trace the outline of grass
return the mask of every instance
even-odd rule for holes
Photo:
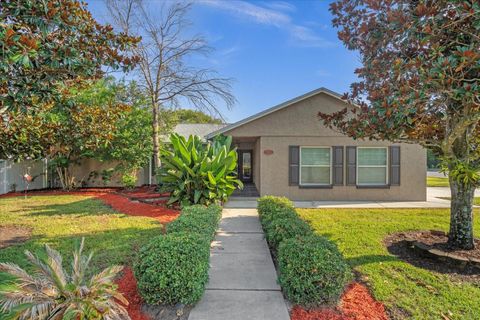
[[[299,215],[310,223],[317,233],[324,235],[336,242],[350,265],[362,275],[362,279],[366,281],[374,294],[375,298],[383,302],[391,313],[394,319],[478,319],[480,315],[480,285],[466,282],[461,283],[446,275],[436,273],[413,266],[398,259],[389,253],[383,243],[383,239],[389,234],[403,231],[423,229],[435,229],[447,231],[449,220],[449,211],[445,209],[298,209]],[[480,220],[476,218],[474,228],[476,233],[480,233]],[[474,211],[477,216],[480,211]]]
[[[92,272],[97,272],[102,268],[116,264],[124,265],[130,263],[135,253],[137,248],[161,232],[161,224],[154,219],[145,217],[134,217],[118,213],[104,205],[100,200],[91,197],[81,196],[37,196],[26,199],[20,198],[0,198],[0,225],[20,225],[32,228],[32,238],[21,245],[11,246],[0,250],[0,262],[13,262],[23,267],[28,265],[23,253],[26,249],[33,251],[43,250],[43,245],[47,243],[61,252],[64,258],[64,265],[69,268],[74,247],[81,237],[85,237],[85,254],[93,250],[95,254],[92,263]],[[2,283],[2,275],[0,275],[0,283]],[[3,280],[7,279],[3,274]]]
[[[427,187],[449,187],[449,182],[448,178],[444,177],[435,177],[427,176]]]

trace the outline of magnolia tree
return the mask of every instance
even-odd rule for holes
[[[0,114],[9,111],[31,111],[42,107],[46,103],[60,102],[64,89],[77,85],[84,80],[101,78],[106,70],[130,70],[138,58],[125,53],[140,40],[125,34],[114,32],[111,26],[99,24],[88,11],[86,3],[74,0],[49,1],[35,0],[2,0],[0,8],[0,71]],[[8,117],[19,115],[11,113]]]
[[[480,2],[463,0],[412,1],[408,0],[340,0],[330,6],[334,16],[333,25],[339,29],[339,37],[349,49],[359,51],[363,66],[355,71],[360,80],[353,84],[346,98],[360,107],[331,114],[319,114],[320,118],[328,125],[354,138],[384,139],[392,141],[419,144],[432,151],[442,159],[442,166],[449,176],[452,197],[449,242],[452,247],[474,249],[472,205],[475,189],[480,183],[480,129],[479,124],[480,112]]]

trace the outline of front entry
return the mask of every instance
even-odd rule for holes
[[[252,150],[238,150],[238,175],[239,179],[243,182],[252,182],[253,175],[252,168]]]

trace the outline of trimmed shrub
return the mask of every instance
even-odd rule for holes
[[[174,304],[179,303],[188,304],[192,304],[198,301],[201,297],[204,291],[208,278],[210,247],[210,240],[207,236],[197,233],[181,233],[180,232],[160,236],[155,238],[147,245],[141,249],[139,256],[134,266],[134,270],[137,281],[139,292],[148,304]]]
[[[257,207],[260,214],[265,213],[266,213],[279,207],[285,207],[294,208],[293,204],[289,199],[285,197],[268,196],[264,196],[260,198],[259,198],[257,202]]]
[[[286,218],[296,218],[297,216],[291,201],[284,197],[264,196],[259,199],[257,206],[261,223],[263,228],[266,229],[271,222],[275,219]]]
[[[277,219],[273,219],[265,228],[266,236],[267,240],[271,247],[277,250],[280,243],[284,240],[296,237],[311,235],[312,231],[310,227],[307,223],[296,216],[292,217],[288,215]]]
[[[186,207],[182,210],[181,215],[175,220],[167,225],[167,233],[187,232],[190,233],[199,233],[208,236],[210,240],[213,240],[217,226],[220,220],[222,208],[217,205],[206,206],[198,205]]]
[[[299,219],[296,213],[295,209],[286,207],[278,207],[274,209],[273,209],[267,213],[263,214],[260,219],[261,221],[262,227],[267,230],[269,226],[272,222],[273,221],[281,219]]]
[[[278,251],[279,282],[282,287],[285,294],[293,303],[308,307],[313,307],[324,304],[333,303],[338,300],[348,282],[352,279],[352,272],[335,245],[326,238],[316,235],[312,235],[304,237],[287,239],[281,242]]]

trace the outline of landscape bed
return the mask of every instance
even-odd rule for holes
[[[418,319],[478,319],[480,314],[480,305],[475,302],[480,300],[480,291],[478,276],[458,273],[456,269],[438,269],[438,264],[432,269],[423,263],[417,264],[418,260],[403,259],[402,255],[389,252],[387,238],[393,234],[417,230],[436,230],[447,231],[449,223],[449,209],[297,209],[298,214],[309,223],[315,232],[326,237],[337,244],[345,259],[354,270],[360,281],[366,283],[376,299],[385,305],[391,319],[413,318]],[[480,230],[480,221],[474,218],[474,230],[477,235]],[[474,215],[478,216],[479,210],[474,208]]]
[[[279,272],[279,282],[286,297],[295,305],[291,312],[291,319],[296,320],[324,319],[339,320],[368,319],[387,319],[383,305],[372,298],[367,288],[360,283],[351,282],[353,274],[334,243],[325,238],[314,234],[312,230],[296,213],[292,203],[288,199],[268,196],[259,199],[258,206],[260,220]]]
[[[130,268],[139,249],[153,238],[164,232],[164,224],[173,220],[179,215],[179,211],[159,206],[131,201],[128,196],[133,196],[136,192],[131,190],[128,194],[118,193],[118,189],[86,189],[69,192],[59,191],[41,191],[29,192],[26,200],[23,193],[0,195],[0,227],[19,229],[25,236],[22,240],[7,244],[0,251],[0,262],[12,262],[26,268],[27,262],[23,254],[24,250],[38,251],[46,243],[59,250],[65,261],[70,260],[74,245],[81,237],[85,237],[85,250],[95,252],[92,262],[92,273],[111,265],[118,264],[127,266],[122,272],[122,277],[116,280],[120,290],[129,300],[128,312],[133,320],[147,320],[148,316],[141,311],[143,300],[137,292],[136,281]],[[5,287],[7,277],[0,274],[0,290]],[[5,241],[1,240],[0,249]],[[138,193],[146,191],[141,188]],[[156,196],[153,192],[150,196]]]

